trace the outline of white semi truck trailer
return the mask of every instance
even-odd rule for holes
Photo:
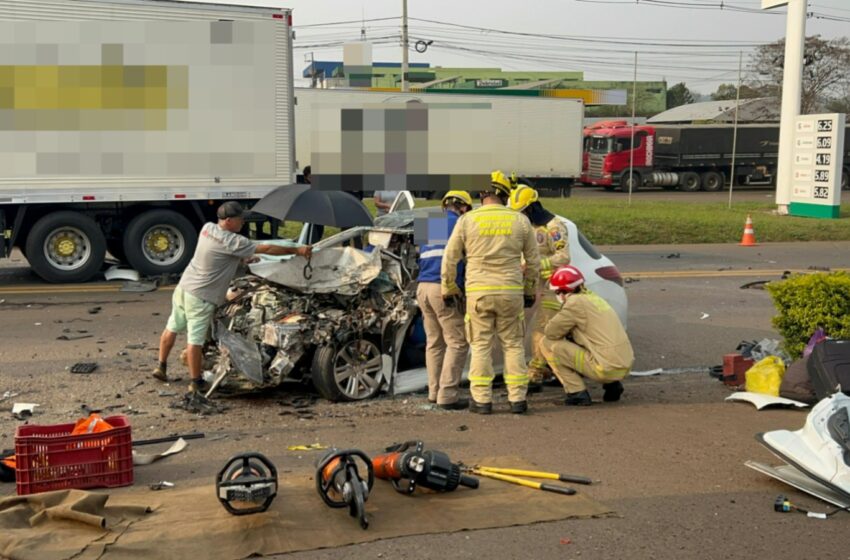
[[[0,257],[6,257],[18,246],[38,275],[51,283],[88,281],[101,271],[107,251],[146,275],[181,272],[191,258],[201,225],[214,217],[215,208],[223,200],[255,200],[295,178],[291,11],[280,9],[159,0],[0,0],[0,233]]]

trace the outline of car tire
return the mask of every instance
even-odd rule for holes
[[[33,270],[43,279],[52,283],[71,283],[88,281],[100,271],[104,261],[106,250],[105,237],[99,226],[92,218],[74,211],[59,211],[47,215],[38,220],[27,236],[25,254]]]
[[[685,172],[681,174],[680,179],[679,189],[685,192],[696,192],[700,190],[701,184],[700,176],[694,172]]]
[[[723,175],[721,173],[714,171],[703,172],[701,179],[701,189],[708,192],[716,192],[722,190],[725,183]]]
[[[124,235],[123,247],[127,263],[144,276],[152,276],[175,273],[180,273],[185,269],[192,257],[197,243],[197,233],[195,228],[187,218],[175,211],[158,209],[145,212],[131,220]]]
[[[356,339],[337,345],[323,345],[315,351],[312,362],[311,375],[313,384],[321,396],[333,402],[365,400],[376,396],[381,388],[381,374],[383,359],[379,349],[373,342],[365,339]]]

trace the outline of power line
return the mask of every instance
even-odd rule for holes
[[[690,43],[685,40],[677,40],[677,42],[661,42],[657,39],[635,38],[605,38],[589,36],[575,36],[511,31],[507,30],[474,26],[423,18],[409,18],[412,20],[484,32],[525,37],[543,37],[556,40],[572,42],[601,43],[627,45],[645,45],[649,42],[655,46],[701,48],[715,48],[719,45],[708,40],[704,40],[700,43]],[[746,48],[765,44],[762,42],[740,42],[736,43],[724,43],[725,47]]]

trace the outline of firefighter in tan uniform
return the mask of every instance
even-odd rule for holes
[[[545,377],[548,372],[547,365],[540,346],[544,337],[544,330],[547,323],[560,310],[561,306],[554,293],[548,289],[548,283],[554,270],[570,263],[570,258],[567,227],[560,219],[546,210],[538,199],[538,194],[531,186],[519,184],[513,191],[510,198],[510,207],[526,215],[534,227],[540,260],[540,280],[538,292],[538,306],[531,332],[531,347],[532,357],[528,364],[529,392],[540,392]]]
[[[629,373],[634,361],[633,350],[627,335],[616,313],[605,300],[583,287],[584,277],[578,269],[572,266],[564,266],[555,271],[550,281],[550,288],[562,304],[562,308],[546,325],[542,348],[543,355],[565,388],[566,394],[564,404],[570,406],[590,406],[592,401],[583,379],[588,378],[602,383],[604,390],[603,400],[607,402],[618,401],[623,391],[621,380]]]
[[[492,383],[494,376],[492,361],[493,338],[498,337],[504,353],[504,376],[512,413],[524,413],[527,409],[527,382],[524,349],[524,308],[533,306],[539,271],[539,260],[533,228],[525,215],[505,207],[510,193],[510,182],[501,172],[493,172],[490,190],[480,193],[482,206],[462,216],[457,223],[444,252],[441,273],[443,298],[450,301],[460,293],[456,280],[457,262],[466,259],[465,281],[466,301],[466,334],[472,351],[469,377],[471,397],[470,411],[483,414],[492,413]],[[527,264],[524,273],[521,265],[523,258]]]

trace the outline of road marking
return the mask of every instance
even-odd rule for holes
[[[65,285],[28,285],[12,286],[0,288],[0,295],[39,295],[62,294],[77,294],[106,293],[121,292],[121,286],[109,284],[82,284],[78,285],[70,284]],[[156,289],[160,291],[172,291],[175,286],[166,286]],[[123,292],[126,293],[148,293],[146,292]]]
[[[620,272],[624,278],[645,279],[711,278],[742,277],[780,276],[787,271],[793,274],[808,274],[826,271],[803,269],[754,269],[736,270],[683,270],[635,272]],[[834,268],[829,272],[846,271],[850,271],[850,269],[844,268]]]

